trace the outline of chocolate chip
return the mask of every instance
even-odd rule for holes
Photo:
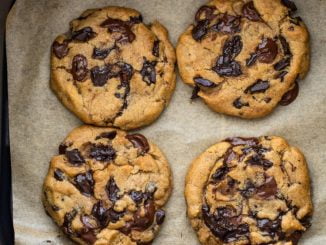
[[[100,134],[101,135],[96,136],[95,140],[102,139],[102,138],[106,138],[110,140],[112,140],[116,137],[117,133],[117,131],[113,131],[109,132],[105,132]]]
[[[241,17],[237,16],[230,15],[226,14],[223,14],[222,18],[220,18],[217,24],[212,27],[213,30],[219,32],[221,32],[227,34],[232,34],[236,33],[240,31]]]
[[[255,53],[251,54],[251,56],[246,62],[247,66],[249,66],[253,65],[256,61],[257,59],[262,63],[269,63],[273,62],[276,57],[278,53],[278,47],[276,42],[270,38],[264,38],[261,43],[260,43],[256,49]]]
[[[132,143],[134,147],[139,149],[141,154],[143,154],[147,153],[150,149],[150,148],[149,144],[147,140],[143,135],[139,134],[130,134],[125,137]]]
[[[112,208],[110,208],[107,212],[109,222],[115,223],[119,221],[120,218],[124,216],[125,213],[123,212],[118,212],[116,211]]]
[[[269,81],[264,81],[260,79],[258,79],[255,83],[246,88],[245,93],[255,94],[256,93],[262,93],[266,91],[270,86]]]
[[[226,41],[223,47],[223,55],[219,56],[217,60],[216,64],[212,69],[218,74],[222,76],[234,76],[234,77],[238,76],[242,74],[240,63],[234,60],[236,56],[238,56],[242,49],[243,45],[242,40],[241,42],[241,37],[237,35],[233,37],[233,38]]]
[[[56,205],[52,205],[51,207],[54,212],[56,212],[60,210],[61,209],[57,206]]]
[[[274,178],[275,177],[270,176],[266,176],[265,183],[259,187],[257,187],[257,189],[256,196],[263,199],[267,199],[276,195],[277,193],[277,184]]]
[[[143,193],[141,191],[137,191],[133,190],[129,192],[129,195],[133,201],[137,204],[140,204],[142,202],[143,198]]]
[[[240,189],[240,193],[243,197],[248,198],[252,197],[256,192],[256,188],[254,184],[253,184],[251,180],[247,180],[245,184],[245,188],[241,190]]]
[[[62,143],[59,145],[58,151],[60,155],[61,155],[65,154],[68,147],[66,144]]]
[[[71,212],[66,213],[64,217],[64,221],[62,225],[62,228],[65,233],[69,235],[71,235],[75,232],[73,232],[71,227],[71,223],[76,216],[77,215],[77,211],[76,210],[72,210]]]
[[[109,68],[105,65],[101,67],[97,66],[96,66],[91,69],[91,79],[95,87],[99,87],[104,86],[107,82],[109,78],[110,72]]]
[[[82,240],[86,242],[88,243],[86,244],[94,244],[97,240],[96,234],[95,234],[93,230],[87,230],[89,231],[81,232],[79,235]]]
[[[203,5],[205,6],[201,6],[197,12],[195,16],[196,23],[197,22],[198,22],[203,19],[211,20],[214,16],[214,14],[213,16],[215,9],[216,11],[216,7],[215,6],[211,6]]]
[[[213,82],[207,79],[205,79],[199,76],[198,76],[194,78],[194,82],[198,85],[209,88],[212,88],[217,86],[218,85]]]
[[[73,76],[74,80],[80,81],[84,80],[87,75],[88,71],[87,67],[88,65],[87,58],[84,56],[80,54],[77,55],[73,57],[72,66],[71,72]]]
[[[106,190],[105,188],[108,197],[110,201],[114,203],[121,198],[119,194],[120,190],[115,181],[114,177],[111,176],[106,186]]]
[[[286,40],[281,34],[279,37],[283,50],[284,55],[287,55],[292,56],[292,52],[291,52],[289,44]]]
[[[233,106],[238,109],[241,109],[243,107],[249,107],[249,103],[247,102],[243,102],[241,101],[241,97],[237,98],[233,103]]]
[[[127,42],[131,43],[135,40],[136,36],[131,30],[131,28],[129,24],[119,19],[108,18],[103,22],[102,22],[100,26],[106,28],[107,28],[109,33],[119,33],[121,34],[117,41],[122,43]]]
[[[225,165],[221,166],[223,167],[218,168],[212,176],[213,177],[211,177],[214,182],[220,181],[226,176],[229,171],[229,168]]]
[[[232,160],[234,160],[237,156],[237,154],[233,151],[232,147],[231,149],[230,147],[224,155],[223,158],[224,158],[223,163],[226,165],[230,164]]]
[[[52,44],[52,50],[56,57],[60,59],[64,58],[68,53],[69,52],[68,43],[69,45],[69,40],[65,40],[61,43],[60,43],[56,41]]]
[[[165,216],[165,211],[161,209],[157,210],[155,215],[156,221],[157,224],[160,225],[164,222]]]
[[[152,52],[153,56],[158,57],[159,57],[159,53],[160,49],[159,51],[160,46],[160,42],[159,40],[155,40],[153,44]]]
[[[197,41],[201,41],[208,32],[209,23],[210,21],[206,19],[204,20],[199,20],[196,26],[195,25],[192,31],[192,35],[193,39]]]
[[[297,11],[297,8],[294,2],[290,0],[281,0],[281,1],[283,4],[284,5],[292,11],[290,12],[293,12]]]
[[[95,31],[94,33],[91,27],[86,27],[79,30],[72,32],[72,39],[75,40],[83,42],[87,42],[88,41],[96,36],[96,35]]]
[[[155,84],[156,82],[156,72],[155,67],[157,63],[156,61],[151,61],[145,60],[143,64],[143,66],[140,72],[141,76],[142,74],[143,81],[147,83],[147,85]]]
[[[278,233],[281,229],[281,219],[279,216],[278,218],[274,220],[264,219],[258,219],[257,221],[257,225],[259,229],[265,232],[268,232],[270,236],[274,237],[276,233]]]
[[[226,243],[233,242],[237,240],[245,238],[249,235],[249,228],[248,224],[241,224],[241,217],[236,215],[235,210],[230,207],[223,207],[217,208],[216,212],[213,214],[210,213],[210,208],[206,205],[202,205],[202,213],[204,221],[206,225],[211,231],[214,235]]]
[[[281,79],[282,83],[284,81],[284,77],[289,73],[287,71],[283,71],[279,73],[275,76],[275,79]]]
[[[98,145],[92,145],[91,149],[90,147],[90,152],[89,157],[94,159],[98,161],[106,162],[111,161],[116,158],[116,152],[112,147],[112,146],[100,144]]]
[[[277,71],[280,71],[284,69],[290,65],[291,59],[292,58],[289,57],[285,58],[281,60],[277,63],[274,65],[274,69]]]
[[[140,208],[137,210],[133,217],[134,218],[132,226],[132,230],[143,231],[150,227],[153,223],[155,215],[155,206],[153,201],[151,200],[147,201],[146,201],[144,205],[144,216]]]
[[[89,171],[84,174],[79,174],[74,177],[74,182],[77,189],[84,195],[89,197],[89,196],[93,195],[94,191],[93,190],[94,186],[94,182],[93,178],[92,171]]]
[[[243,16],[252,21],[257,22],[262,20],[260,15],[254,5],[253,1],[251,1],[243,5],[242,12]]]
[[[103,60],[109,55],[112,50],[113,49],[107,48],[109,49],[104,49],[96,48],[96,46],[93,50],[92,58],[96,59]]]
[[[273,164],[271,161],[270,161],[264,158],[264,156],[260,154],[256,154],[252,156],[245,162],[248,164],[252,165],[261,166],[266,170],[274,165]]]
[[[258,143],[258,139],[256,138],[246,138],[238,137],[234,137],[232,138],[227,138],[225,141],[230,143],[232,146],[246,145],[249,146],[256,146]]]
[[[67,157],[69,162],[74,165],[79,166],[84,163],[85,163],[85,161],[83,157],[79,151],[78,149],[74,149],[70,151],[66,151],[66,157]]]
[[[108,224],[109,222],[108,211],[107,207],[106,209],[102,200],[101,200],[94,204],[94,205],[92,209],[92,214],[98,221],[102,228],[106,227]]]
[[[297,231],[293,232],[290,236],[286,238],[287,241],[291,241],[293,245],[297,245],[299,241],[302,236],[302,232],[300,231]]]
[[[83,223],[85,227],[89,229],[93,229],[97,228],[98,224],[97,225],[97,220],[95,220],[93,216],[86,215],[82,215],[80,218],[82,223]]]
[[[55,169],[54,172],[54,178],[59,181],[63,181],[64,179],[64,172],[63,174],[62,170],[58,169]]]
[[[297,97],[299,93],[299,86],[297,82],[295,82],[295,84],[293,88],[284,94],[280,102],[279,103],[280,105],[285,106],[286,106],[292,103]]]
[[[199,97],[198,92],[199,94],[200,89],[199,86],[195,85],[194,89],[193,89],[191,98],[189,99],[193,100]]]
[[[143,18],[142,15],[138,15],[140,16],[131,16],[129,21],[129,25],[133,25],[138,24],[143,22]]]

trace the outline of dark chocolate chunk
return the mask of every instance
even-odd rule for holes
[[[153,44],[152,52],[153,56],[158,57],[159,57],[160,53],[159,51],[161,50],[159,50],[160,46],[160,42],[159,40],[155,40]]]
[[[295,82],[295,84],[293,88],[284,94],[280,102],[279,103],[280,105],[285,106],[286,106],[292,103],[297,97],[299,93],[299,86],[297,82]]]
[[[107,226],[109,222],[108,211],[107,207],[106,209],[102,200],[101,200],[94,204],[94,205],[92,209],[92,214],[98,221],[101,227],[103,228]]]
[[[268,233],[271,237],[273,237],[278,233],[281,231],[281,216],[274,220],[264,219],[258,219],[257,221],[257,225],[259,229],[263,231]]]
[[[65,233],[69,235],[71,235],[75,232],[73,232],[71,227],[71,223],[76,216],[77,215],[77,211],[76,210],[72,210],[71,212],[66,213],[64,217],[64,221],[62,225],[62,228]]]
[[[264,63],[272,63],[276,57],[278,53],[278,47],[276,42],[270,38],[264,38],[261,43],[260,43],[256,49],[255,53],[252,53],[250,58],[246,61],[247,66],[249,66],[253,65],[256,62],[257,58],[259,62]]]
[[[107,28],[109,33],[114,33],[116,32],[121,34],[117,41],[122,43],[127,42],[131,43],[135,40],[136,36],[132,31],[129,23],[118,19],[109,18],[102,22],[100,26],[106,28]]]
[[[86,242],[86,243],[91,245],[95,243],[97,240],[95,232],[92,230],[88,230],[84,232],[81,232],[79,235],[79,236],[82,240]]]
[[[257,22],[262,20],[260,15],[256,9],[254,5],[253,1],[251,1],[245,4],[244,5],[242,9],[242,13],[244,17],[252,21]]]
[[[88,74],[88,70],[87,68],[88,64],[87,59],[86,57],[80,54],[77,55],[73,57],[72,66],[71,72],[73,76],[74,80],[81,81],[83,81],[87,75]]]
[[[108,49],[104,49],[96,48],[96,46],[93,50],[92,58],[96,59],[103,60],[109,55],[112,50],[113,49],[107,48]]]
[[[129,195],[133,201],[137,204],[140,204],[142,202],[143,198],[143,193],[141,191],[137,191],[133,190],[129,192]]]
[[[198,76],[199,77],[196,77],[194,78],[194,82],[198,85],[209,88],[212,88],[217,86],[218,85],[209,80]]]
[[[240,190],[240,193],[243,197],[248,198],[252,197],[256,192],[256,188],[255,186],[251,180],[247,180],[245,186],[246,187],[242,190]]]
[[[55,169],[54,172],[54,178],[59,181],[63,181],[64,179],[64,172],[63,174],[62,170],[58,169]]]
[[[98,145],[92,145],[92,147],[90,149],[89,157],[94,159],[98,161],[107,162],[112,160],[115,159],[116,155],[116,151],[112,148],[112,146],[100,144]]]
[[[270,176],[266,176],[265,183],[259,187],[257,187],[256,196],[263,199],[267,199],[276,195],[277,193],[277,184],[274,178],[275,177]]]
[[[155,67],[157,63],[156,61],[149,61],[145,59],[143,65],[142,70],[141,68],[140,74],[142,75],[143,81],[147,83],[147,85],[155,84],[156,82],[156,72]]]
[[[123,212],[118,212],[116,211],[112,208],[110,208],[107,212],[109,222],[115,223],[119,221],[120,218],[124,216],[125,213]]]
[[[256,154],[252,156],[245,162],[248,164],[252,165],[261,166],[266,170],[274,165],[273,164],[271,161],[270,161],[264,158],[265,157],[261,154]]]
[[[150,149],[150,148],[149,144],[147,140],[143,135],[139,134],[130,134],[125,137],[132,143],[134,147],[139,149],[141,154],[143,154],[147,153]]]
[[[290,0],[281,0],[281,1],[283,4],[284,5],[292,11],[290,12],[293,12],[297,11],[297,8],[294,2]]]
[[[93,216],[86,215],[82,215],[80,218],[82,223],[83,223],[85,227],[89,229],[93,229],[97,228],[98,224],[97,225],[97,220],[95,220]]]
[[[56,205],[52,205],[51,207],[54,212],[56,212],[60,210],[61,209],[57,206]]]
[[[107,82],[109,78],[110,72],[109,68],[105,65],[101,67],[97,66],[96,66],[91,69],[91,79],[95,87],[99,87],[104,86]]]
[[[79,30],[72,32],[72,39],[75,40],[83,42],[87,42],[88,41],[96,36],[96,35],[95,31],[94,33],[91,27],[86,27]]]
[[[66,153],[65,153],[68,160],[71,164],[79,166],[84,163],[85,163],[85,161],[83,157],[79,151],[78,149],[74,149],[70,151],[66,151]]]
[[[258,79],[255,83],[251,85],[247,88],[246,87],[245,93],[255,94],[256,93],[262,93],[266,91],[270,86],[269,81],[264,81],[260,79]]]
[[[206,225],[211,231],[214,235],[226,243],[232,242],[248,237],[249,233],[249,228],[248,224],[241,223],[241,216],[237,216],[235,211],[232,207],[226,206],[228,207],[223,207],[217,208],[216,212],[212,214],[210,212],[210,207],[206,205],[202,205],[202,213],[204,221]]]
[[[64,58],[68,53],[69,52],[68,43],[69,45],[69,40],[65,40],[61,43],[60,43],[56,41],[52,44],[52,50],[56,57],[60,59]]]
[[[208,32],[209,23],[210,21],[206,19],[204,20],[199,20],[196,26],[195,25],[192,31],[192,35],[193,39],[197,41],[201,41]]]
[[[89,197],[89,196],[93,195],[94,192],[93,187],[94,189],[94,182],[93,178],[92,171],[89,171],[84,174],[79,174],[74,177],[74,184],[79,191],[84,195]]]
[[[194,89],[193,89],[191,98],[189,99],[193,100],[200,97],[199,96],[198,94],[200,90],[200,87],[197,85],[195,85]]]
[[[290,57],[285,57],[287,58],[284,58],[274,65],[274,69],[277,71],[280,71],[284,69],[290,65],[291,59]]]
[[[259,144],[257,143],[259,143],[257,138],[246,138],[238,137],[234,137],[232,138],[228,138],[224,141],[228,142],[233,146],[245,145],[250,146],[255,146]]]
[[[284,55],[292,56],[292,52],[291,52],[289,44],[286,40],[281,34],[279,37],[283,50]]]
[[[217,60],[216,64],[212,69],[218,74],[222,76],[234,76],[234,77],[238,76],[242,74],[240,63],[234,60],[237,55],[241,52],[243,45],[241,39],[239,35],[235,36],[231,39],[227,40],[223,47],[223,55],[219,56]]]
[[[151,200],[149,200],[145,202],[144,207],[144,212],[145,214],[143,216],[141,209],[139,208],[136,212],[133,217],[134,218],[132,226],[132,230],[143,231],[149,228],[153,223],[155,215],[155,206],[153,201]]]
[[[223,157],[224,157],[223,163],[226,165],[230,164],[232,160],[234,160],[237,156],[237,155],[233,150],[232,148],[229,148],[226,153],[225,153]]]
[[[290,236],[286,238],[287,241],[291,241],[293,245],[297,245],[299,241],[302,236],[302,231],[296,231],[294,232],[290,235]]]
[[[221,166],[223,167],[218,168],[212,176],[213,177],[211,177],[214,182],[216,182],[220,181],[226,176],[229,171],[229,168],[225,165]]]
[[[227,34],[232,34],[236,33],[240,31],[241,18],[240,16],[236,16],[225,14],[223,14],[222,18],[220,18],[217,24],[212,27],[213,30],[219,32],[221,32]]]
[[[238,109],[241,109],[243,107],[249,107],[249,103],[247,102],[243,102],[241,101],[241,97],[237,98],[233,103],[233,106]]]
[[[120,190],[115,181],[114,177],[111,176],[106,186],[106,192],[109,199],[109,200],[113,202],[113,203],[120,199],[120,195],[119,194]]]
[[[284,77],[289,73],[286,71],[282,71],[276,75],[275,78],[276,79],[281,79],[282,83],[284,81]]]
[[[157,224],[160,225],[164,222],[165,216],[165,211],[161,209],[157,210],[155,215],[156,221]]]
[[[102,139],[102,138],[106,138],[112,140],[116,137],[117,133],[117,131],[113,131],[109,132],[106,132],[102,133],[95,138],[95,140]]]
[[[214,6],[209,6],[205,5],[200,7],[195,16],[195,21],[198,22],[201,20],[206,19],[211,21],[214,16],[214,12],[216,9],[216,7]]]
[[[58,151],[60,155],[61,155],[65,154],[68,147],[66,144],[62,143],[59,145]]]

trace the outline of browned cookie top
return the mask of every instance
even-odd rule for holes
[[[175,75],[174,71],[175,55],[174,50],[168,38],[168,32],[158,21],[150,25],[145,25],[139,11],[120,7],[109,7],[100,9],[86,10],[81,16],[70,23],[70,32],[57,37],[52,46],[51,71],[51,86],[63,104],[67,107],[86,123],[104,126],[114,126],[124,129],[132,129],[149,124],[159,116],[169,101],[175,86]]]
[[[290,0],[213,0],[199,9],[195,17],[195,23],[188,28],[180,37],[177,49],[177,53],[179,69],[184,82],[194,87],[193,98],[201,97],[209,107],[218,112],[245,118],[255,118],[267,115],[279,104],[288,105],[297,97],[299,89],[297,81],[305,76],[309,68],[309,37],[308,32],[300,17],[293,17],[297,6]]]
[[[197,233],[201,243],[209,245],[230,244],[258,244],[262,245],[273,244],[280,244],[292,245],[297,244],[302,234],[310,225],[310,220],[312,213],[312,204],[310,192],[310,182],[305,158],[297,148],[289,146],[285,140],[279,137],[261,137],[259,138],[229,138],[209,148],[194,161],[187,175],[185,193],[190,221]]]
[[[169,198],[172,187],[170,168],[164,156],[159,149],[142,135],[138,134],[128,134],[122,131],[111,128],[99,128],[88,126],[82,126],[72,131],[59,148],[59,155],[52,158],[48,173],[45,179],[43,189],[43,201],[46,211],[68,236],[79,244],[105,244],[128,245],[149,244],[154,238],[165,218],[165,212],[162,208]]]

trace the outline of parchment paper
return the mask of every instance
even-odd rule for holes
[[[157,19],[169,29],[172,42],[176,44],[178,36],[192,21],[198,7],[206,2],[197,0],[70,0],[18,0],[10,14],[7,24],[7,43],[9,79],[10,133],[13,173],[13,182],[14,222],[16,234],[16,244],[70,244],[43,210],[40,198],[43,179],[47,172],[49,160],[57,151],[57,147],[70,130],[81,124],[77,118],[64,108],[49,88],[49,68],[50,46],[56,35],[67,31],[69,21],[80,15],[83,10],[110,5],[120,5],[138,9],[143,15],[147,23]],[[300,82],[300,94],[296,101],[288,107],[280,107],[271,115],[263,119],[250,121],[220,115],[210,111],[200,100],[190,103],[191,89],[178,78],[177,87],[171,103],[159,120],[141,131],[164,151],[171,164],[174,176],[174,190],[167,207],[167,220],[154,244],[180,244],[194,245],[199,243],[186,218],[186,208],[183,194],[184,188],[184,179],[188,166],[195,157],[211,145],[229,136],[245,136],[278,135],[287,138],[290,143],[300,148],[307,158],[313,183],[313,195],[315,210],[312,228],[304,235],[301,245],[326,245],[326,148],[326,65],[326,0],[296,0],[301,15],[309,28],[312,40],[312,63],[311,70],[307,78]]]

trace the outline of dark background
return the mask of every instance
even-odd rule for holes
[[[6,57],[5,46],[5,25],[7,14],[14,2],[14,0],[0,0],[0,107],[1,111],[0,116],[0,127],[1,131],[0,150],[0,245],[9,245],[14,244],[14,233],[12,219],[12,206],[11,183],[11,167],[10,156],[9,137],[8,114],[8,93]]]

